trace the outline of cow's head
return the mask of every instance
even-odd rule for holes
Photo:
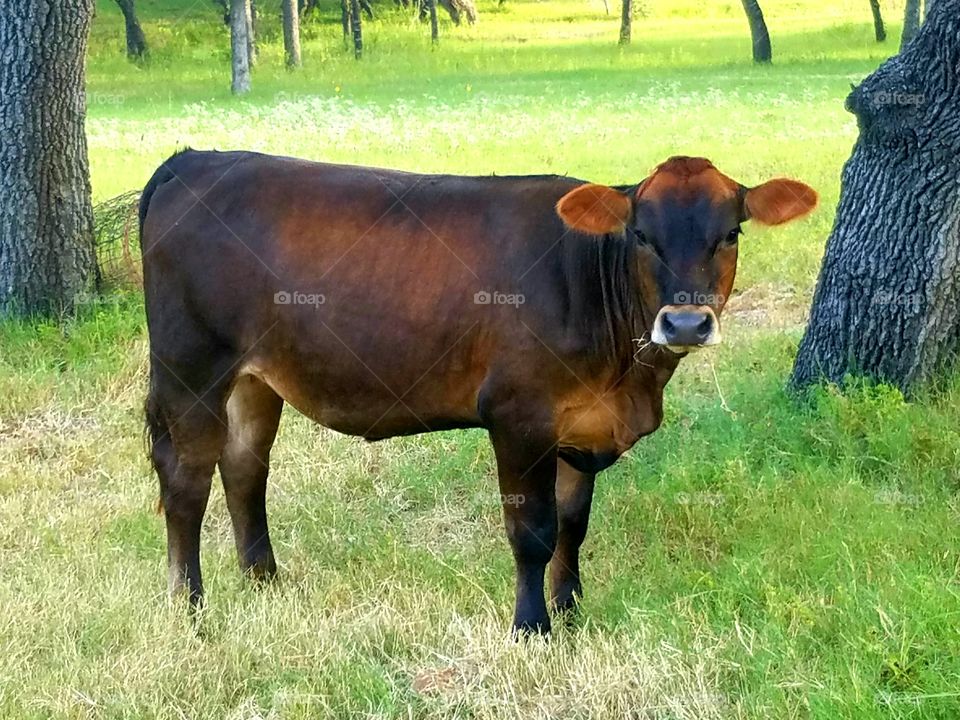
[[[581,185],[560,199],[555,209],[567,226],[590,235],[624,235],[626,241],[638,244],[640,294],[644,307],[653,318],[650,340],[677,353],[720,343],[719,316],[733,287],[742,222],[752,220],[763,225],[779,225],[808,214],[817,206],[817,193],[805,184],[791,179],[775,179],[749,189],[721,173],[706,158],[674,157],[659,165],[637,188],[629,191],[593,184]]]

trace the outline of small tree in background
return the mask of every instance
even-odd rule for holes
[[[758,0],[742,0],[742,4],[750,26],[752,45],[752,56],[755,63],[768,63],[772,61],[772,51],[770,39],[763,13]]]
[[[877,42],[884,42],[886,39],[886,33],[879,0],[870,0],[870,4],[873,20],[875,32],[875,38]]]
[[[921,10],[921,4],[920,0],[906,0],[903,28],[901,36],[901,42],[900,46],[901,50],[917,35],[920,26]]]
[[[145,36],[136,14],[134,4],[134,0],[116,0],[117,4],[124,16],[127,54],[132,59],[138,59],[143,57],[147,51],[147,45]]]
[[[231,89],[234,94],[245,94],[251,90],[251,77],[249,35],[249,0],[231,0],[229,20],[230,18],[232,70],[232,80]]]
[[[302,64],[300,38],[299,11],[298,0],[282,0],[282,18],[284,42],[287,68],[299,68]]]
[[[619,45],[625,45],[631,43],[633,6],[633,0],[622,0],[622,10],[619,40]]]

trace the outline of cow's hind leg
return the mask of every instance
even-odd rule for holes
[[[594,488],[595,475],[578,471],[563,461],[559,459],[556,482],[558,529],[558,541],[551,563],[550,573],[551,585],[551,603],[555,611],[561,613],[575,609],[582,594],[579,561],[580,548],[586,535]]]
[[[193,607],[200,603],[203,593],[199,553],[200,531],[209,496],[213,472],[226,440],[225,400],[231,379],[223,377],[205,390],[195,391],[190,389],[190,383],[194,380],[186,370],[179,373],[156,361],[151,368],[151,387],[147,405],[149,430],[153,441],[152,456],[160,483],[162,508],[165,516],[168,542],[168,574],[170,593],[175,596],[185,593]]]
[[[270,578],[276,573],[276,564],[268,532],[265,498],[270,451],[278,428],[283,401],[269,386],[253,376],[242,376],[237,381],[227,402],[227,441],[219,463],[220,472],[232,521],[240,568],[257,580]]]

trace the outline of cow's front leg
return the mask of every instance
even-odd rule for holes
[[[558,524],[558,537],[557,546],[551,562],[551,604],[558,613],[574,610],[582,595],[579,561],[580,548],[586,535],[594,488],[595,475],[578,471],[562,460],[558,460],[556,489]]]
[[[556,545],[557,523],[555,484],[557,461],[556,449],[549,440],[533,440],[530,433],[518,432],[507,435],[491,432],[498,468],[499,482],[507,534],[514,555],[516,567],[516,602],[513,628],[517,634],[539,633],[545,634],[551,630],[544,594],[544,579],[546,567],[552,556]]]

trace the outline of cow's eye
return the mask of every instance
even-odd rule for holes
[[[734,245],[738,243],[738,239],[742,232],[741,228],[738,226],[729,232],[725,237],[722,244],[729,245]]]

